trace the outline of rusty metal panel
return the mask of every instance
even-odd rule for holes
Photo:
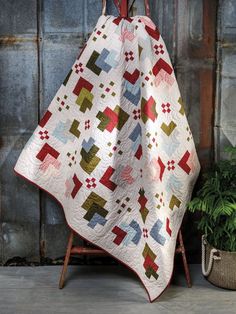
[[[235,1],[225,0],[221,0],[219,4],[218,22],[217,61],[218,66],[217,69],[217,89],[215,123],[215,155],[216,161],[224,157],[224,146],[236,146],[236,105],[235,107],[236,96],[236,45],[235,41],[236,37],[236,8]]]
[[[176,7],[177,23],[176,50],[177,48],[176,67],[177,77],[179,77],[179,73],[191,71],[193,75],[187,78],[185,82],[181,84],[181,90],[183,97],[184,103],[190,113],[189,117],[190,126],[193,131],[193,135],[196,142],[200,160],[203,168],[210,164],[213,157],[213,131],[215,92],[215,42],[216,16],[217,0],[210,1],[202,0],[200,1],[190,0],[177,1]]]
[[[89,1],[86,1],[86,4],[84,12],[84,35],[87,37],[89,33],[91,33],[92,32],[99,17],[102,13],[102,1],[91,0],[87,0]],[[111,9],[114,9],[114,7],[111,8],[111,3],[108,3],[107,12],[111,13]]]
[[[235,47],[225,48],[222,49],[222,70],[221,74],[222,78],[221,89],[221,103],[220,125],[224,134],[229,141],[233,146],[236,146],[236,86],[236,44]]]
[[[150,5],[151,15],[152,19],[160,31],[169,52],[172,62],[175,62],[175,56],[176,50],[175,52],[176,28],[176,1],[174,0],[169,0],[165,1],[159,0],[155,0],[157,1],[150,1]]]
[[[64,36],[59,34],[55,36],[48,36],[43,38],[42,42],[41,63],[42,79],[41,84],[42,88],[40,110],[42,116],[47,108],[53,97],[65,78],[77,57],[81,48],[80,48],[83,42],[83,38],[76,36]]]
[[[180,0],[176,2],[177,24],[177,50],[178,58],[191,58],[199,60],[204,61],[203,59],[214,59],[215,55],[215,40],[216,20],[217,0],[208,1],[206,0]],[[202,23],[199,25],[200,21]]]
[[[200,114],[199,105],[195,105],[200,103],[200,83],[199,85],[200,78],[199,76],[200,74],[198,69],[189,67],[179,67],[177,70],[177,76],[179,87],[182,92],[181,95],[184,101],[184,105],[187,118],[191,128],[192,133],[196,146],[198,146],[200,141],[200,130],[199,126]]]
[[[216,147],[216,158],[219,159],[225,156],[223,152],[225,146],[236,146],[236,105],[235,107],[236,99],[236,46],[231,46],[225,47],[221,44],[219,45],[220,55],[220,59],[218,77],[218,88],[217,107],[215,123]]]
[[[37,47],[35,42],[28,41],[26,42],[18,42],[16,40],[12,42],[4,43],[0,46],[0,58],[1,80],[0,84],[1,94],[1,102],[0,129],[1,135],[18,135],[26,132],[30,133],[34,128],[35,124],[37,121],[37,81],[38,77],[37,58]]]
[[[221,41],[228,43],[234,43],[235,45],[236,35],[236,7],[235,0],[220,0],[219,2],[218,21],[218,25],[219,37]]]
[[[9,36],[27,34],[37,34],[37,0],[22,0],[18,1],[12,0],[4,1],[6,0],[0,0],[0,36]]]
[[[0,169],[1,191],[0,218],[1,224],[0,228],[1,246],[2,246],[0,259],[0,263],[5,263],[7,260],[16,256],[25,257],[35,261],[39,261],[39,201],[38,190],[33,186],[28,184],[13,173],[13,167],[20,153],[35,127],[37,122],[38,110],[38,81],[37,48],[36,42],[30,40],[24,41],[18,41],[17,37],[12,41],[6,41],[2,39],[0,49],[0,67],[1,71],[0,86],[1,99],[0,114],[0,132],[1,136],[0,141],[1,148],[0,153]]]
[[[42,26],[44,33],[78,33],[82,34],[84,30],[84,15],[85,5],[86,1],[76,0],[67,0],[69,1],[61,0],[42,0],[42,14],[43,18],[42,22]]]
[[[18,156],[27,140],[29,135],[25,135],[21,134],[20,136],[13,135],[9,136],[3,136],[2,141],[0,158],[1,162],[0,172],[1,180],[1,199],[0,210],[1,224],[0,228],[1,232],[0,236],[2,241],[2,250],[0,258],[0,263],[4,263],[11,258],[18,256],[34,261],[39,261],[39,213],[38,209],[39,205],[38,190],[33,186],[26,183],[20,178],[15,176],[12,172],[12,170]]]

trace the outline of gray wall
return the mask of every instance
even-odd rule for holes
[[[101,0],[0,0],[0,162],[0,263],[4,264],[16,257],[24,258],[30,262],[48,262],[64,256],[68,232],[62,208],[50,196],[13,174],[13,167],[21,151],[66,75],[96,22],[101,12]],[[236,28],[236,1],[226,0],[150,0],[153,20],[160,30],[169,50],[175,68],[185,107],[203,170],[216,157],[220,159],[224,145],[235,144],[236,132],[235,120],[236,82],[236,48],[235,44]],[[192,217],[187,213],[184,222],[184,234],[190,262],[199,262],[200,238],[195,228],[192,228]],[[137,0],[132,14],[144,14],[143,0]],[[111,0],[109,0],[108,13],[117,14]]]

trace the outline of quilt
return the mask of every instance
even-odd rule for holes
[[[177,235],[186,209],[186,203],[190,200],[193,188],[200,171],[200,166],[193,138],[171,61],[165,44],[156,26],[148,16],[120,17],[102,14],[99,18],[95,27],[79,56],[75,61],[66,77],[22,150],[14,167],[15,174],[20,175],[50,194],[61,204],[69,227],[83,238],[106,251],[135,272],[143,284],[151,301],[157,299],[169,284],[172,276]]]

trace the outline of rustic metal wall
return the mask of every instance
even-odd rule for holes
[[[0,93],[1,97],[0,128],[0,169],[1,173],[0,206],[0,263],[4,263],[17,256],[24,258],[28,261],[39,262],[53,260],[64,255],[68,232],[62,208],[54,200],[13,173],[13,167],[17,158],[70,68],[101,13],[101,0],[0,0]],[[214,148],[218,159],[223,147],[227,142],[235,143],[235,121],[232,115],[235,111],[236,92],[234,86],[236,82],[235,42],[236,32],[236,1],[224,0],[219,2],[215,0],[150,0],[153,20],[160,30],[169,50],[174,65],[189,121],[203,168],[212,161]],[[185,241],[191,255],[190,261],[194,261],[199,252],[199,237],[195,229],[187,230],[192,218],[186,215],[185,220]],[[143,0],[137,0],[132,14],[144,14]],[[117,14],[111,0],[107,1],[109,14]],[[217,80],[217,90],[215,84],[216,64],[219,60]],[[216,115],[214,116],[215,95],[217,99]],[[215,136],[215,141],[213,146],[213,129]],[[218,28],[218,41],[215,39]]]
[[[224,147],[229,145],[236,146],[236,2],[233,0],[229,0],[225,1],[221,0],[218,12],[218,26],[217,33],[218,31],[217,52],[217,79],[215,121],[214,127],[215,141],[215,155],[217,160],[225,156],[223,152]]]

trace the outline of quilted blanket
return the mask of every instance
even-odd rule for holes
[[[103,14],[99,18],[95,27],[84,48],[61,85],[22,151],[14,167],[15,173],[30,181],[56,198],[63,208],[67,224],[83,238],[106,251],[133,270],[141,280],[148,293],[149,300],[153,301],[163,292],[170,282],[172,275],[177,235],[186,209],[186,203],[190,200],[192,191],[200,170],[200,166],[191,132],[172,65],[164,42],[157,28],[148,16],[118,17]]]

